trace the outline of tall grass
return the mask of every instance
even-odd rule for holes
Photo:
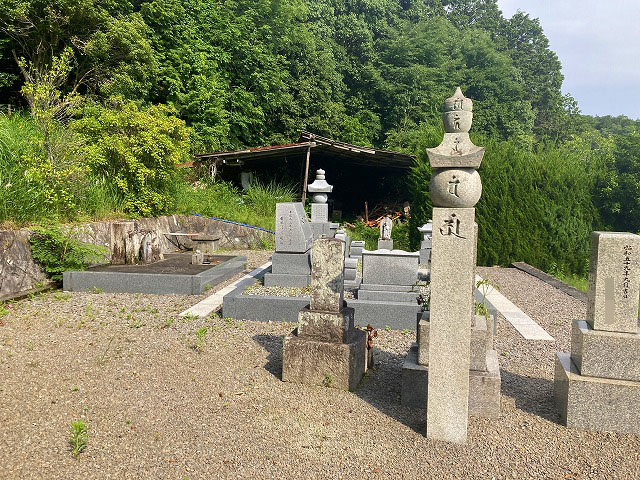
[[[295,198],[294,188],[273,183],[266,184],[258,183],[251,184],[247,192],[243,193],[231,184],[227,182],[219,182],[208,185],[192,185],[186,181],[180,183],[176,188],[176,213],[187,214],[197,213],[209,217],[214,217],[269,229],[274,231],[275,225],[275,214],[276,204],[282,202],[292,202]]]
[[[95,220],[122,215],[122,201],[109,179],[98,178],[89,174],[70,180],[71,184],[65,186],[65,191],[69,192],[73,198],[56,201],[55,193],[61,179],[53,172],[45,172],[40,176],[33,176],[28,174],[36,159],[43,155],[41,134],[30,115],[19,112],[9,116],[0,113],[0,224],[20,226],[48,221],[84,221]],[[59,133],[58,146],[65,161],[82,163],[82,159],[78,158],[74,148],[77,139],[72,137],[68,131],[61,126]]]
[[[26,176],[26,166],[23,159],[33,155],[37,152],[40,135],[34,123],[29,116],[17,113],[10,116],[0,113],[0,223],[11,222],[19,224],[39,216],[41,206]]]

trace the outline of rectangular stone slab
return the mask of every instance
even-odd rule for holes
[[[303,253],[310,249],[313,239],[313,232],[302,203],[298,202],[289,202],[285,203],[277,203],[276,208],[276,252],[286,252]]]
[[[354,390],[360,382],[365,371],[366,353],[366,332],[357,329],[353,329],[348,343],[341,343],[323,342],[298,336],[296,331],[285,337],[283,347],[283,358],[282,381],[310,385],[323,386],[346,390]]]
[[[307,306],[300,311],[298,318],[298,333],[299,337],[311,338],[320,341],[346,343],[348,340],[348,334],[353,329],[354,321],[354,312],[353,308],[344,308],[339,312],[329,312],[313,311]]]
[[[418,288],[415,284],[409,285],[384,285],[376,284],[362,283],[360,290],[379,291],[383,291],[406,292],[418,292]]]
[[[627,433],[640,435],[640,382],[581,376],[572,361],[569,353],[557,352],[555,362],[554,394],[556,405],[561,417],[562,422],[568,427],[588,430]]]
[[[635,381],[640,381],[640,333],[624,333],[593,330],[586,321],[575,321],[572,326],[571,358],[582,376],[597,377]]]
[[[638,333],[638,306],[640,291],[640,236],[629,233],[601,232],[592,232],[591,239],[590,266],[589,271],[589,289],[587,305],[587,322],[596,330]]]
[[[380,239],[379,238],[377,245],[378,250],[383,250],[381,249],[389,250],[393,250],[393,240],[391,239],[386,240]]]
[[[363,252],[362,260],[363,270],[363,282],[368,284],[389,285],[412,285],[416,284],[419,265],[419,252],[385,251],[378,250],[370,252],[369,251]]]
[[[311,295],[310,308],[315,311],[336,312],[340,312],[343,306],[344,276],[344,263],[345,243],[337,239],[326,239],[322,238],[315,241],[312,248],[312,264]]]
[[[471,323],[473,312],[473,285],[475,281],[475,264],[474,260],[475,238],[474,224],[475,208],[447,208],[433,207],[433,222],[430,315],[429,354],[429,398],[427,410],[427,434],[429,438],[457,443],[465,443],[467,437],[468,417]]]
[[[311,279],[311,275],[289,274],[266,273],[264,277],[264,285],[268,287],[277,286],[288,288],[303,288],[309,286]]]
[[[405,292],[383,291],[359,290],[358,295],[358,300],[371,300],[395,302],[406,302],[416,304],[418,293],[416,292]]]
[[[294,253],[274,252],[272,259],[272,273],[279,274],[311,275],[311,267],[310,252],[298,253]]]

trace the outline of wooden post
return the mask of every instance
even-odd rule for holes
[[[310,157],[311,149],[311,145],[309,145],[307,149],[306,156],[305,171],[303,184],[302,203],[304,204],[306,200],[309,171]]]
[[[365,222],[367,225],[369,221],[368,212],[368,203],[369,202],[365,201]]]

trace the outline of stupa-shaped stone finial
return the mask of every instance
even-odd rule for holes
[[[427,149],[430,162],[432,168],[479,168],[484,154],[484,148],[474,145],[469,138],[469,131],[472,125],[473,113],[473,103],[471,99],[465,98],[459,86],[453,96],[445,100],[443,107],[443,119],[445,134],[442,142],[438,147]]]
[[[443,118],[445,131],[448,133],[468,133],[471,127],[473,115],[472,111],[473,107],[473,102],[464,96],[459,86],[454,95],[445,100],[443,107]]]
[[[316,178],[314,182],[308,185],[308,190],[310,193],[314,193],[313,199],[314,203],[326,203],[328,199],[327,193],[332,192],[333,186],[328,184],[325,179],[325,171],[322,169],[318,169],[316,172]]]

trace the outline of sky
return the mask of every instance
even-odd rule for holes
[[[550,43],[550,47],[558,56],[562,64],[562,72],[564,76],[563,92],[571,94],[577,101],[582,113],[592,115],[625,115],[634,119],[640,119],[640,0],[497,0],[505,18],[509,18],[520,9],[533,18],[539,18],[543,29]]]

